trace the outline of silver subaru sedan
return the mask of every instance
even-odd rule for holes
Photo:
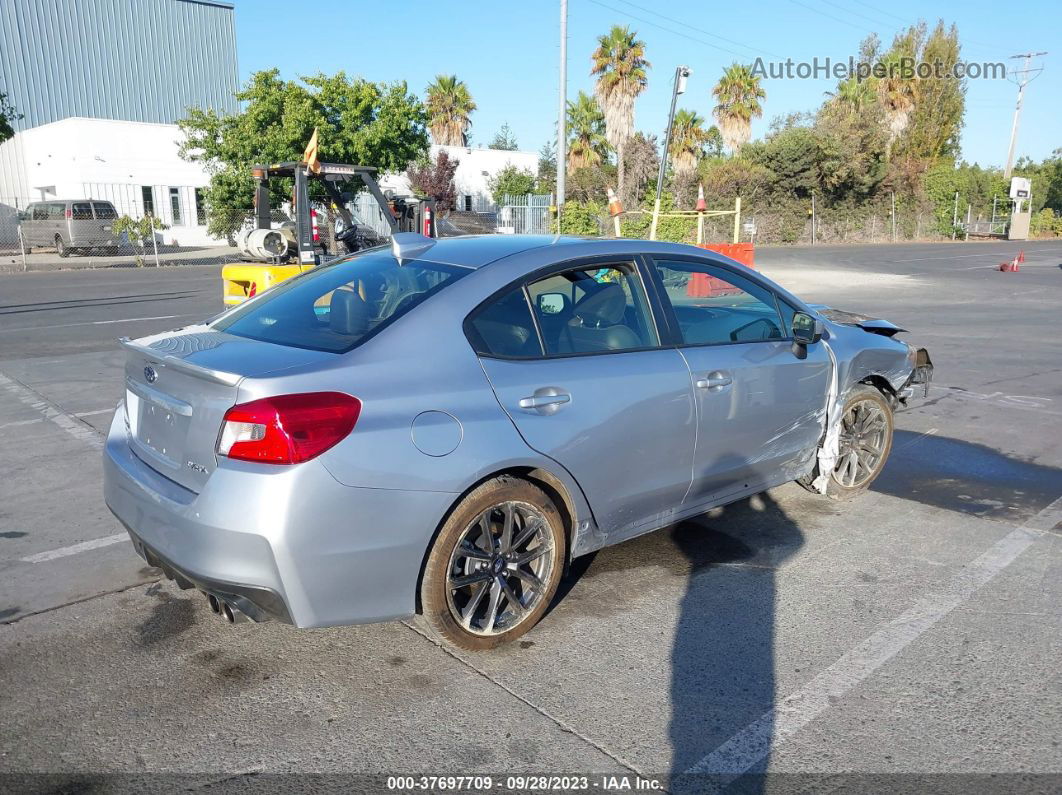
[[[543,616],[572,559],[794,479],[828,498],[845,499],[865,490],[881,471],[891,450],[894,408],[932,377],[928,354],[894,338],[902,330],[885,321],[807,304],[756,272],[719,255],[684,245],[640,241],[521,236],[464,237],[436,240],[402,232],[388,246],[365,251],[304,273],[209,321],[132,341],[126,340],[125,398],[115,415],[105,447],[105,497],[141,556],[183,587],[202,590],[215,613],[315,627],[387,620],[417,614],[441,639],[465,649],[484,650],[523,635]]]

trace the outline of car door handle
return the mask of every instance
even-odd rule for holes
[[[558,387],[545,387],[536,390],[532,396],[522,398],[518,401],[518,405],[521,409],[542,414],[551,414],[557,411],[564,405],[571,402],[571,395]]]
[[[696,387],[702,389],[718,389],[728,386],[732,384],[732,379],[729,374],[721,371],[715,371],[710,373],[704,378],[696,381]]]

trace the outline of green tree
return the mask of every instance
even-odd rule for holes
[[[555,194],[556,190],[557,166],[556,145],[551,141],[547,141],[539,151],[539,158],[537,166],[537,179],[536,188],[539,193]]]
[[[497,150],[510,151],[515,151],[519,149],[514,133],[506,121],[495,135],[488,148]]]
[[[254,184],[250,171],[255,164],[300,160],[315,127],[319,130],[319,156],[322,161],[369,165],[384,171],[400,171],[426,153],[428,147],[425,108],[404,82],[374,83],[339,72],[330,76],[322,74],[285,82],[277,69],[255,72],[236,96],[244,110],[226,117],[213,111],[193,107],[179,124],[185,138],[180,148],[181,157],[203,165],[211,177],[205,196],[208,209],[208,231],[222,237],[232,234],[250,215],[253,202]],[[271,200],[274,205],[290,199],[291,180],[270,181]],[[311,182],[311,198],[323,198],[321,187]]]
[[[583,167],[600,165],[606,156],[608,151],[608,143],[605,134],[605,124],[604,115],[595,99],[581,90],[575,100],[568,102],[567,121],[569,135],[567,168],[570,173]]]
[[[495,203],[502,204],[506,195],[523,195],[534,192],[537,177],[529,170],[518,168],[509,162],[504,168],[488,179],[488,185]]]
[[[151,214],[147,214],[141,218],[135,219],[128,215],[124,215],[114,220],[112,224],[112,233],[116,238],[125,234],[131,245],[133,243],[135,260],[137,267],[143,267],[146,254],[146,243],[153,238],[154,232],[168,228],[161,220]],[[140,250],[135,249],[138,245]]]
[[[934,72],[928,77],[918,79],[915,83],[913,107],[910,112],[908,125],[897,143],[897,156],[912,159],[924,164],[930,164],[943,157],[955,157],[959,152],[959,138],[962,126],[965,107],[966,81],[937,75],[949,75],[960,58],[960,46],[956,27],[946,28],[939,22],[923,43],[918,58],[933,67]]]
[[[713,89],[712,93],[718,102],[713,111],[726,146],[736,154],[751,137],[751,120],[762,116],[762,106],[760,100],[765,99],[766,93],[760,83],[760,78],[753,74],[749,66],[735,63],[724,70],[723,76]]]
[[[470,114],[477,109],[465,82],[457,79],[456,75],[440,75],[426,88],[426,104],[429,117],[428,123],[434,143],[441,145],[466,146],[468,142],[468,131],[471,127]]]
[[[624,149],[627,141],[634,132],[634,107],[636,99],[647,87],[647,70],[651,65],[645,58],[645,43],[636,38],[637,34],[625,26],[614,25],[607,34],[598,37],[598,46],[591,56],[591,75],[599,76],[595,85],[595,96],[604,112],[606,140],[617,153],[618,181],[619,193],[623,195],[625,182]]]
[[[6,94],[0,91],[0,143],[13,137],[14,133],[12,122],[22,119],[23,117],[10,102]]]

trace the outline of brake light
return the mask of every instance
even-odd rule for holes
[[[357,398],[339,392],[319,392],[268,397],[232,407],[226,413],[217,447],[218,454],[232,459],[281,464],[293,464],[310,460],[337,444],[353,430],[360,414],[361,402]]]
[[[318,222],[318,218],[316,210],[311,209],[310,213],[311,217],[312,239],[314,243],[320,243],[320,238]]]
[[[70,208],[66,208],[64,214],[65,219],[72,219],[72,211]]]

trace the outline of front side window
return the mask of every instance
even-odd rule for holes
[[[213,328],[235,335],[282,345],[337,353],[347,351],[411,310],[427,298],[467,273],[466,268],[419,261],[407,261],[400,266],[391,253],[377,250],[308,271],[273,288],[259,298],[225,314],[213,324]]]
[[[640,349],[658,345],[658,339],[641,282],[633,264],[624,263],[569,270],[555,274],[528,285],[527,289],[547,355],[594,353]]]
[[[72,216],[73,220],[91,220],[93,217],[91,206],[91,204],[87,202],[76,202],[72,204]]]
[[[663,284],[665,294],[673,310],[683,344],[724,344],[782,339],[790,336],[777,310],[773,293],[746,279],[725,269],[694,261],[668,261],[657,260],[654,265]]]

